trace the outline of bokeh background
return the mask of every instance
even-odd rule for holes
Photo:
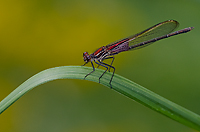
[[[80,65],[84,63],[82,59],[82,53],[86,51],[90,53],[94,52],[97,48],[119,39],[135,34],[160,22],[171,19],[179,21],[180,25],[178,29],[194,26],[194,30],[186,34],[180,35],[154,43],[154,44],[145,48],[131,52],[125,52],[117,55],[114,64],[116,68],[116,73],[125,77],[186,108],[200,115],[200,82],[199,78],[200,72],[200,29],[200,0],[169,0],[165,1],[151,0],[103,0],[99,1],[87,0],[75,0],[71,1],[67,0],[9,0],[11,1],[0,0],[0,64],[0,101],[4,98],[18,86],[33,75],[43,70],[57,66]],[[5,132],[67,132],[128,132],[132,131],[147,132],[195,132],[195,131],[131,100],[107,87],[96,83],[83,80],[57,80],[37,87],[26,94],[0,115],[0,131]]]

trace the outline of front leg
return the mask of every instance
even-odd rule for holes
[[[92,71],[85,76],[84,79],[84,81],[86,77],[95,71],[94,65],[93,64],[91,60],[91,64],[93,68],[93,71]]]

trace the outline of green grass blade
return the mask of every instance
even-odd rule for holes
[[[197,130],[200,130],[200,116],[174,103],[160,96],[141,86],[127,79],[116,74],[115,75],[112,82],[113,91],[114,90],[146,106],[164,115],[185,125]],[[83,79],[86,74],[92,71],[92,67],[70,66],[63,66],[61,67],[57,67],[48,69],[41,72],[35,75],[23,83],[12,92],[5,98],[0,102],[0,114],[4,111],[22,96],[29,91],[35,87],[41,84],[57,79]],[[104,71],[100,69],[96,69],[96,71],[87,77],[86,80],[97,82],[99,77],[103,72]],[[110,88],[109,81],[112,75],[112,73],[106,72],[104,76],[103,76],[100,83],[106,86]]]

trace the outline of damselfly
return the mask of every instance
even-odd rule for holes
[[[106,69],[103,73],[99,78],[99,82],[100,84],[100,80],[107,70],[111,68],[113,69],[113,73],[109,83],[111,87],[112,89],[112,87],[111,83],[115,72],[115,69],[112,65],[114,60],[114,55],[118,54],[119,53],[125,51],[133,50],[141,48],[151,44],[156,41],[166,38],[176,35],[189,32],[190,31],[194,28],[193,27],[189,27],[178,31],[172,32],[175,28],[177,28],[179,24],[177,21],[173,20],[168,20],[163,22],[162,22],[151,27],[139,33],[120,40],[110,44],[103,46],[98,49],[93,53],[89,55],[88,52],[84,52],[83,54],[83,58],[85,63],[83,66],[89,62],[91,62],[92,68],[93,66],[93,71],[92,71],[85,76],[84,79],[93,72],[95,71],[95,68],[93,64],[94,61],[97,65],[98,63],[98,67],[101,66],[105,67]],[[102,61],[106,59],[112,59],[111,64],[107,64]]]

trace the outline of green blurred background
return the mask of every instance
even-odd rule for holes
[[[200,71],[200,63],[199,59],[200,55],[200,32],[199,28],[200,20],[200,0],[170,0],[166,1],[150,0],[103,0],[99,1],[87,0],[82,1],[78,0],[69,1],[65,0],[11,0],[9,1],[1,0],[0,5],[0,85],[0,101],[4,98],[19,85],[35,74],[45,69],[58,66],[73,65],[83,65],[82,53],[86,51],[90,53],[94,52],[97,48],[124,37],[135,34],[160,22],[171,19],[179,21],[180,25],[178,29],[194,26],[194,30],[188,33],[160,41],[143,49],[130,52],[125,52],[117,55],[114,64],[116,68],[116,73],[125,77],[186,108],[200,115],[200,107],[199,103],[200,99],[200,83],[199,79]],[[0,115],[0,132],[64,132],[68,131],[73,132],[127,132],[131,131],[140,132],[195,132],[195,131],[131,100],[107,87],[96,83],[83,80],[57,80],[40,86],[29,92],[21,98]]]

